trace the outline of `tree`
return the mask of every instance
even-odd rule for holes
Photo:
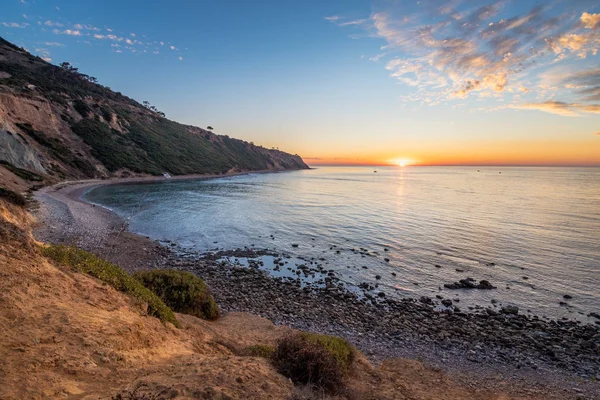
[[[214,128],[212,126],[208,126],[207,129],[208,130],[212,131]]]
[[[78,73],[78,68],[73,67],[69,62],[62,62],[59,66],[68,72],[73,73]]]

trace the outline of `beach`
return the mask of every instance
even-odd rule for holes
[[[324,285],[301,285],[297,280],[273,278],[259,269],[259,265],[244,267],[222,262],[224,257],[255,258],[265,254],[260,250],[230,249],[214,254],[183,254],[170,245],[165,246],[147,238],[127,231],[127,222],[107,209],[81,201],[81,195],[92,187],[116,183],[137,183],[136,179],[72,182],[41,189],[34,195],[40,206],[35,212],[39,225],[35,233],[37,240],[76,245],[119,264],[129,271],[152,268],[174,268],[194,272],[209,284],[218,303],[224,312],[243,311],[266,317],[279,324],[312,331],[339,335],[347,338],[375,362],[390,357],[405,357],[422,360],[460,378],[473,387],[485,384],[486,388],[494,387],[524,395],[547,392],[547,398],[600,398],[600,331],[598,325],[569,320],[547,321],[508,307],[491,312],[486,310],[461,310],[459,302],[454,309],[440,310],[429,297],[394,299],[384,297],[368,298],[347,290],[325,271],[308,264],[306,273],[329,276]],[[286,254],[276,254],[284,262]]]

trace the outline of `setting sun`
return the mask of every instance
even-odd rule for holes
[[[404,167],[412,164],[412,160],[405,159],[399,158],[401,159],[396,159],[392,160],[392,163],[395,165],[402,167]]]

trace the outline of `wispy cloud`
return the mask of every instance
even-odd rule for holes
[[[43,43],[46,47],[47,46],[64,47],[65,45],[61,43],[55,42],[45,42]]]
[[[50,56],[50,51],[49,53],[48,49],[42,48],[37,48],[36,47],[35,52],[39,57],[48,62],[52,61],[51,57]]]
[[[61,23],[49,20],[48,20],[44,22],[45,27],[46,26],[53,27],[62,27],[65,26]]]
[[[56,29],[52,31],[54,34],[76,36],[81,36],[82,34],[80,30],[70,30],[72,29],[60,30]]]
[[[472,97],[497,99],[509,102],[517,102],[513,108],[534,109],[562,115],[578,115],[582,113],[596,113],[599,106],[587,102],[600,101],[600,70],[583,71],[590,66],[589,57],[597,56],[600,49],[600,15],[585,8],[589,3],[583,1],[559,0],[535,6],[524,13],[515,15],[508,5],[509,1],[497,1],[474,6],[474,2],[455,0],[443,3],[431,0],[422,0],[415,5],[404,2],[386,3],[367,18],[350,20],[337,15],[325,17],[327,21],[346,29],[360,29],[370,38],[384,39],[384,43],[369,60],[377,62],[385,59],[385,67],[391,76],[409,89],[409,94],[404,96],[405,101],[418,101],[424,104],[434,104]],[[562,81],[551,85],[544,81],[541,73],[567,64],[572,74],[563,75]],[[565,101],[556,101],[550,94],[564,96]],[[524,97],[539,101],[522,101]]]
[[[182,58],[184,57],[180,56],[177,58],[181,61],[184,59]]]
[[[2,22],[2,25],[9,28],[25,28],[29,26],[31,25],[29,23],[25,23],[7,22]]]
[[[565,116],[576,116],[585,113],[600,114],[600,105],[592,104],[568,103],[557,101],[548,101],[540,103],[527,103],[519,105],[512,105],[510,108],[520,109],[537,110],[549,113]]]

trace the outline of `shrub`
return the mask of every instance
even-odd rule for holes
[[[203,281],[192,273],[167,269],[156,269],[158,270],[142,271],[137,272],[132,276],[157,295],[170,307],[177,312],[193,315],[200,318],[208,320],[216,320],[220,315],[220,311],[212,296],[208,287]]]
[[[279,342],[271,358],[275,367],[280,373],[289,378],[295,383],[314,385],[320,388],[333,392],[340,388],[346,375],[349,371],[355,355],[353,347],[345,340],[339,337],[301,332],[284,337]]]
[[[253,345],[245,348],[242,353],[244,356],[255,357],[260,357],[270,359],[272,356],[275,350],[272,346],[264,345]]]
[[[19,177],[25,180],[40,182],[43,181],[43,177],[39,175],[25,169],[19,168],[3,160],[0,160],[0,165],[4,166],[8,170]]]
[[[73,101],[73,107],[79,114],[85,118],[86,118],[91,111],[92,111],[87,104],[87,103],[79,99],[77,99]]]
[[[118,266],[85,251],[72,246],[54,245],[50,245],[40,248],[43,255],[59,264],[69,267],[78,272],[84,273],[94,277],[110,285],[116,289],[148,304],[148,314],[156,317],[165,322],[170,322],[178,327],[180,326],[172,310],[155,294]]]
[[[1,187],[0,188],[0,198],[2,198],[14,204],[19,206],[23,206],[27,203],[25,197],[20,194],[8,189]]]

